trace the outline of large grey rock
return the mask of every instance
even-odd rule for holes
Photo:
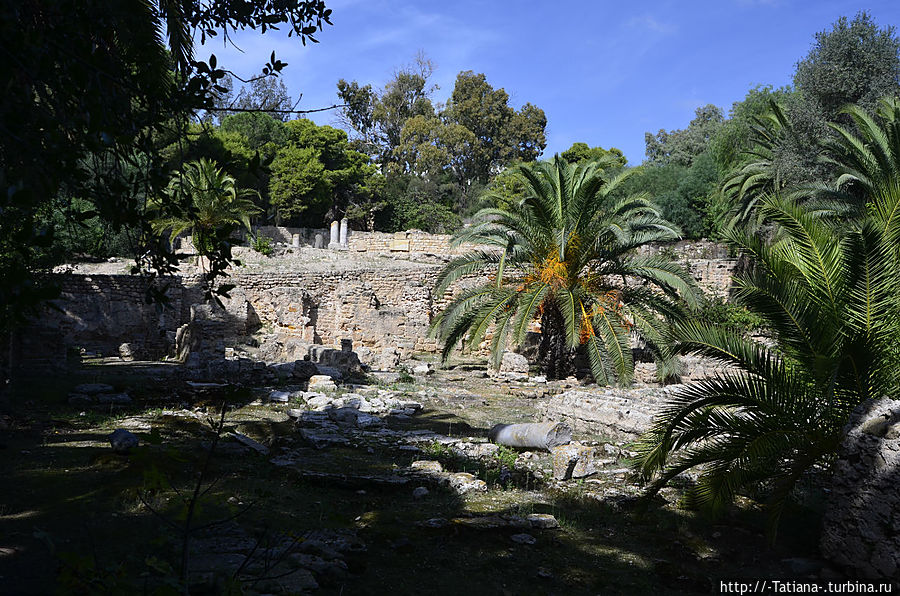
[[[582,478],[596,473],[598,469],[595,456],[595,448],[582,445],[578,443],[574,443],[566,445],[561,445],[552,448],[553,474],[555,480],[566,480],[574,478]]]
[[[450,474],[449,479],[450,486],[458,495],[464,495],[473,492],[487,492],[487,484],[482,480],[469,473],[463,472]]]
[[[503,353],[499,370],[502,373],[522,373],[527,374],[529,371],[529,363],[526,357],[520,354],[508,351]]]
[[[136,351],[130,343],[122,343],[118,348],[119,354],[121,359],[125,361],[131,361],[135,360],[135,351]]]
[[[632,440],[650,428],[654,417],[665,404],[668,392],[679,386],[671,386],[664,389],[636,389],[626,390],[620,389],[570,390],[555,396],[538,406],[545,420],[562,420],[569,424],[573,430],[623,440]]]
[[[128,453],[130,449],[138,446],[139,442],[138,437],[129,431],[121,428],[112,432],[108,437],[108,438],[113,450],[117,453],[123,454]]]
[[[824,557],[856,578],[900,580],[900,400],[882,398],[864,403],[855,409],[845,430],[846,435],[839,452],[839,458],[834,469],[832,489],[823,524],[821,547]]]
[[[295,360],[292,373],[294,377],[302,381],[307,381],[314,375],[318,374],[318,369],[315,363],[307,360]]]

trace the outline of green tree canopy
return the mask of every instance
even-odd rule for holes
[[[476,140],[471,157],[471,169],[467,177],[485,184],[503,166],[515,160],[531,161],[540,155],[546,145],[544,133],[546,118],[542,110],[528,103],[518,112],[508,105],[509,96],[504,89],[495,89],[488,83],[484,74],[476,74],[472,71],[465,71],[458,74],[454,88],[442,117],[446,122],[462,126],[473,134]]]
[[[82,199],[93,203],[95,211],[115,230],[134,225],[140,237],[141,253],[148,256],[138,264],[144,272],[171,273],[174,261],[165,246],[154,242],[155,234],[145,214],[145,205],[152,196],[162,196],[169,177],[157,152],[160,138],[170,144],[172,131],[183,135],[188,121],[213,108],[227,73],[212,56],[205,60],[194,59],[194,42],[239,29],[285,26],[305,44],[331,17],[322,0],[276,3],[265,1],[224,0],[220,2],[147,2],[139,0],[54,0],[47,2],[4,2],[0,8],[0,42],[9,55],[2,66],[4,91],[0,104],[0,211],[0,286],[0,301],[6,306],[0,314],[2,330],[40,295],[34,274],[44,247],[52,240],[53,228],[39,216],[64,194],[64,200]],[[262,74],[275,74],[286,65],[272,55]],[[75,217],[79,210],[63,210]]]
[[[714,105],[709,104],[696,109],[695,116],[686,129],[667,131],[661,129],[654,135],[649,132],[645,134],[647,163],[654,165],[664,165],[673,164],[688,167],[692,165],[694,159],[706,151],[713,137],[724,122],[724,117],[721,109]]]
[[[559,155],[565,159],[570,163],[577,163],[585,161],[598,160],[606,160],[611,156],[613,160],[609,167],[623,167],[627,164],[627,159],[619,148],[611,147],[608,151],[599,146],[595,147],[590,147],[586,143],[580,142],[575,142],[570,148]]]

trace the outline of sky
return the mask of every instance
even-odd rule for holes
[[[832,0],[804,1],[774,0],[663,1],[483,0],[325,0],[332,12],[332,24],[317,35],[320,43],[303,45],[285,32],[241,32],[233,38],[240,51],[217,40],[197,48],[198,60],[215,53],[220,64],[246,79],[258,73],[272,51],[288,65],[282,76],[292,98],[303,96],[296,109],[317,109],[337,103],[336,84],[340,78],[382,88],[398,69],[412,62],[421,50],[434,64],[435,99],[443,103],[452,91],[456,75],[465,69],[485,74],[492,87],[506,89],[514,108],[529,102],[543,109],[548,119],[546,158],[578,141],[606,148],[619,147],[634,166],[644,160],[644,132],[686,128],[697,107],[712,103],[727,111],[756,85],[789,86],[797,62],[810,52],[816,33],[828,29],[841,15],[851,18],[862,9],[868,11],[879,26],[900,26],[900,4],[897,0],[858,2]],[[333,111],[310,116],[317,123],[339,126]]]

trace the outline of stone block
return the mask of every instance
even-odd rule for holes
[[[520,373],[527,374],[529,371],[529,363],[526,357],[520,354],[508,351],[505,351],[502,356],[499,371],[502,373]]]
[[[336,385],[330,376],[324,375],[314,375],[309,379],[308,390],[313,392],[324,391],[332,391],[336,390]]]
[[[595,449],[575,442],[568,445],[563,445],[552,448],[553,474],[555,480],[566,480],[574,478],[582,478],[597,473],[598,467],[596,463]]]

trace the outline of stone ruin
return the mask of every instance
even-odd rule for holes
[[[835,467],[831,494],[825,516],[821,547],[824,557],[853,576],[876,580],[900,580],[900,400],[881,398],[864,403],[855,409],[845,430],[845,437]]]

